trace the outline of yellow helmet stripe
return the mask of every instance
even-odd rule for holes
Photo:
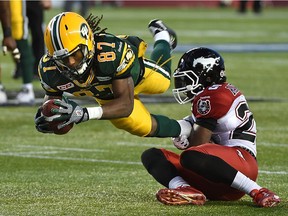
[[[61,50],[64,49],[63,45],[61,41],[60,32],[60,23],[62,16],[63,18],[64,13],[59,14],[61,15],[55,17],[55,18],[51,24],[52,29],[51,30],[51,35],[52,33],[51,38],[53,47],[55,51]]]

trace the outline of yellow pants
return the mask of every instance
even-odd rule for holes
[[[29,34],[28,27],[28,20],[26,16],[26,1],[24,0],[10,0],[11,15],[12,27],[12,35],[15,40],[27,39]]]
[[[110,120],[113,125],[118,128],[126,131],[134,135],[141,136],[147,136],[150,132],[152,128],[152,122],[150,113],[144,105],[140,100],[138,96],[140,93],[145,94],[157,94],[164,93],[169,88],[170,84],[170,79],[164,76],[160,73],[148,68],[145,68],[145,72],[142,81],[135,87],[134,92],[134,107],[132,112],[129,117],[123,118],[114,119]],[[110,101],[96,100],[101,105],[109,102]]]

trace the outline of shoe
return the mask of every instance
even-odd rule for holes
[[[206,202],[206,198],[204,194],[201,192],[189,186],[184,186],[186,187],[179,187],[175,189],[163,189],[159,190],[156,194],[156,198],[162,203],[168,205],[185,205],[189,204],[196,205],[202,205]]]
[[[35,97],[33,89],[30,89],[23,87],[21,91],[17,94],[16,99],[17,100],[19,104],[33,105],[35,102]]]
[[[253,198],[253,202],[260,207],[272,207],[277,206],[280,202],[281,201],[279,197],[274,192],[270,191],[269,190],[265,188],[261,188],[260,190],[253,190],[250,192],[250,196]]]
[[[7,103],[7,95],[5,90],[3,86],[1,84],[0,87],[0,105],[2,105],[6,103]]]
[[[177,37],[175,31],[173,30],[163,23],[163,21],[158,19],[154,19],[153,21],[152,19],[148,25],[148,27],[150,31],[153,35],[154,36],[158,33],[162,31],[168,31],[168,32],[170,36],[170,45],[172,49],[175,49],[177,45]]]

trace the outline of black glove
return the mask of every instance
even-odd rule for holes
[[[40,132],[45,133],[55,133],[50,129],[49,128],[49,122],[45,120],[45,116],[42,115],[41,110],[42,112],[42,107],[39,107],[36,114],[34,118],[35,124],[36,129]]]

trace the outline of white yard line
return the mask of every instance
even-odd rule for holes
[[[0,156],[17,157],[28,158],[47,159],[55,160],[74,161],[80,161],[96,163],[106,163],[121,164],[128,165],[126,164],[135,165],[142,165],[142,163],[140,162],[130,161],[110,160],[104,160],[89,158],[83,158],[63,157],[51,156],[43,155],[36,155],[41,152],[29,152],[27,153],[21,152],[23,153],[9,152],[0,152]],[[261,174],[284,175],[288,175],[288,172],[286,171],[273,171],[259,170],[260,175]],[[48,154],[53,153],[48,151],[48,152],[42,152],[40,153],[43,154]],[[55,151],[52,152],[55,153]]]
[[[143,163],[137,162],[126,161],[108,160],[102,160],[90,158],[81,158],[63,157],[38,155],[21,153],[9,152],[0,152],[0,156],[7,156],[18,157],[29,158],[48,159],[56,160],[75,161],[80,161],[98,163],[105,163],[124,164],[129,164],[136,165],[140,165]]]
[[[99,149],[94,149],[78,148],[68,148],[53,146],[45,146],[23,145],[17,145],[17,147],[25,148],[42,149],[53,149],[67,151],[85,152],[107,152],[107,150]]]

